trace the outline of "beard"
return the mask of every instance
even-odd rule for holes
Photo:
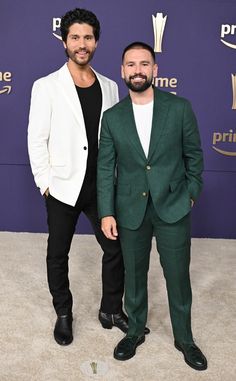
[[[127,79],[128,78],[124,78],[124,80],[128,88],[134,92],[142,92],[146,90],[151,86],[153,81],[153,77],[149,78],[145,75],[139,74],[135,74],[137,75],[131,76]],[[138,78],[136,77],[141,78],[145,81],[136,82],[132,82],[133,79]]]
[[[70,50],[67,48],[66,47],[65,52],[67,57],[69,58],[75,63],[80,66],[84,66],[88,64],[92,59],[94,55],[95,51],[95,49],[92,51],[89,50],[84,48],[82,49],[78,49],[74,51]],[[78,57],[76,53],[83,52],[87,53],[85,57]]]

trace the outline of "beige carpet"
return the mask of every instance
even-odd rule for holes
[[[192,239],[192,263],[191,267],[193,294],[193,307],[192,314],[194,336],[197,343],[206,354],[209,364],[208,371],[198,372],[188,367],[183,360],[183,355],[174,348],[169,318],[164,280],[154,244],[151,259],[151,266],[149,278],[149,314],[148,325],[152,331],[144,344],[138,348],[135,358],[125,362],[119,362],[113,359],[113,348],[124,335],[117,329],[103,330],[97,319],[101,288],[100,274],[101,270],[100,250],[93,236],[75,236],[71,252],[70,267],[71,288],[74,296],[74,341],[69,347],[61,347],[55,343],[52,335],[55,317],[47,287],[45,263],[46,234],[13,233],[1,232],[0,237],[0,257],[1,261],[0,284],[1,305],[0,314],[1,333],[0,338],[0,381],[88,381],[92,380],[117,381],[235,381],[236,375],[236,240]]]

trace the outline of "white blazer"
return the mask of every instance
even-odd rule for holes
[[[88,144],[84,120],[80,102],[72,77],[66,64],[61,68],[55,72],[34,82],[32,89],[28,131],[28,146],[30,162],[36,185],[39,187],[42,195],[49,187],[50,194],[59,200],[74,207],[79,195],[83,182],[86,170],[88,151]],[[102,93],[102,107],[101,116],[104,111],[118,102],[118,88],[115,82],[101,75],[94,71],[100,84]],[[101,117],[98,129],[100,134]]]

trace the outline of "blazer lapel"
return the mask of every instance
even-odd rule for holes
[[[96,76],[99,82],[102,94],[102,106],[100,116],[98,131],[98,136],[100,136],[101,124],[101,122],[103,114],[104,111],[113,106],[113,103],[111,103],[111,94],[108,87],[104,81],[101,75],[92,68],[91,68]]]
[[[83,114],[81,106],[74,82],[68,68],[66,63],[59,71],[59,80],[63,87],[62,88],[62,94],[65,98],[71,109],[77,119],[79,125],[79,127],[80,125],[85,132],[85,127]]]
[[[102,76],[93,69],[91,68],[96,76],[99,82],[101,88],[102,96],[102,100],[101,117],[103,113],[109,106],[107,104],[107,99],[108,101],[109,94],[102,78]]]
[[[150,160],[153,154],[157,152],[158,152],[158,148],[160,141],[162,132],[164,128],[168,112],[169,104],[168,106],[168,101],[162,99],[158,90],[156,88],[154,91],[154,107],[153,111],[152,128],[150,141],[148,157],[148,160]]]
[[[127,96],[124,101],[123,108],[123,122],[124,132],[127,137],[132,145],[136,150],[142,157],[142,158],[146,160],[146,157],[141,144],[136,127],[133,110],[132,104],[130,96]]]

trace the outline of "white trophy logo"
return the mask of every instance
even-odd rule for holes
[[[152,15],[153,26],[154,34],[154,51],[157,52],[162,52],[162,42],[165,26],[167,18],[167,14],[164,18],[163,15],[163,13],[157,13],[156,16]]]
[[[236,110],[236,74],[231,74],[232,81],[232,85],[233,97],[232,109]]]

